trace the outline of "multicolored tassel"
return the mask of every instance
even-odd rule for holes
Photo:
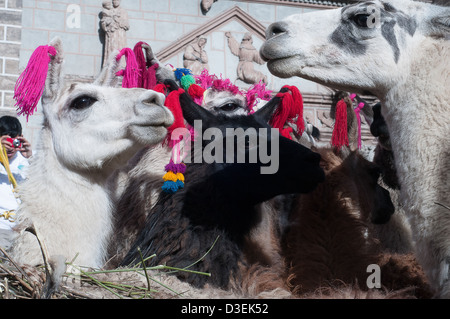
[[[166,174],[163,177],[164,183],[162,187],[163,191],[171,194],[184,187],[184,176],[186,165],[181,162],[177,164],[171,159],[169,163],[165,167]]]

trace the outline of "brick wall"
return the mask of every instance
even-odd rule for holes
[[[0,116],[6,114],[15,113],[13,95],[14,86],[19,74],[19,56],[21,44],[21,38],[22,0],[0,0]]]

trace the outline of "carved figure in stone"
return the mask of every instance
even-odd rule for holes
[[[231,34],[230,32],[226,32],[225,34],[228,39],[228,45],[233,55],[239,56],[239,63],[237,67],[237,78],[248,84],[253,84],[257,83],[261,81],[267,84],[267,76],[261,72],[254,69],[253,63],[257,63],[261,65],[265,63],[260,56],[258,50],[253,46],[253,42],[252,35],[248,32],[244,34],[244,36],[240,44],[236,40]]]
[[[206,14],[210,9],[214,2],[215,2],[219,0],[201,0],[201,4],[200,4],[203,15],[207,15]]]
[[[101,28],[105,33],[104,56],[104,61],[107,61],[110,54],[113,50],[119,50],[123,48],[127,47],[126,33],[129,29],[128,15],[125,9],[119,7],[120,5],[120,0],[114,0],[110,1],[105,1],[102,3],[103,9],[101,12]]]
[[[317,116],[323,126],[323,128],[328,128],[333,129],[334,125],[334,121],[330,116],[330,115],[329,111],[318,110],[317,112]]]
[[[206,52],[204,48],[208,40],[204,37],[199,37],[192,43],[188,44],[185,50],[183,58],[183,63],[184,67],[190,69],[194,75],[199,75],[205,69],[209,70],[208,57]]]

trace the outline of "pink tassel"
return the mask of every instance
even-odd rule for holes
[[[39,46],[33,53],[24,71],[20,75],[15,85],[14,94],[14,98],[16,101],[18,115],[25,114],[27,118],[34,113],[38,102],[43,93],[44,88],[51,56],[55,56],[57,53],[56,49],[51,46],[45,45],[43,46]]]
[[[138,67],[138,87],[144,88],[144,74],[146,70],[146,63],[147,63],[143,52],[142,45],[144,44],[149,45],[146,43],[141,41],[137,43],[136,44],[133,49]]]
[[[157,85],[156,70],[159,66],[156,62],[155,64],[151,65],[148,69],[143,72],[143,80],[142,87],[146,89],[152,89]]]
[[[217,77],[213,74],[210,75],[207,69],[204,69],[201,73],[200,75],[195,75],[194,77],[196,80],[196,84],[197,84],[201,87],[206,90],[212,86],[213,81],[217,79]]]
[[[117,56],[116,59],[118,62],[124,54],[126,58],[126,65],[125,69],[117,72],[116,75],[123,76],[122,87],[125,88],[133,88],[138,87],[138,81],[139,69],[134,52],[129,48],[123,48]]]
[[[255,84],[251,87],[248,90],[246,94],[247,106],[248,109],[250,114],[254,113],[254,110],[253,110],[257,103],[257,98],[268,101],[271,99],[271,95],[272,91],[266,89],[266,85],[261,80],[259,83]]]

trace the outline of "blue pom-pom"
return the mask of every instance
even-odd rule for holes
[[[176,182],[170,181],[165,181],[163,185],[162,186],[162,190],[167,193],[174,193],[178,190],[178,186],[177,186]]]
[[[175,68],[174,74],[178,81],[180,81],[183,76],[188,75],[192,75],[192,73],[190,69],[184,68],[177,68],[176,70]]]
[[[178,180],[175,182],[177,185],[178,189],[180,189],[184,188],[184,182],[180,181],[182,180]]]
[[[171,194],[175,193],[180,187],[179,186],[178,180],[177,182],[169,181],[165,181],[162,186],[162,190],[167,193]]]

